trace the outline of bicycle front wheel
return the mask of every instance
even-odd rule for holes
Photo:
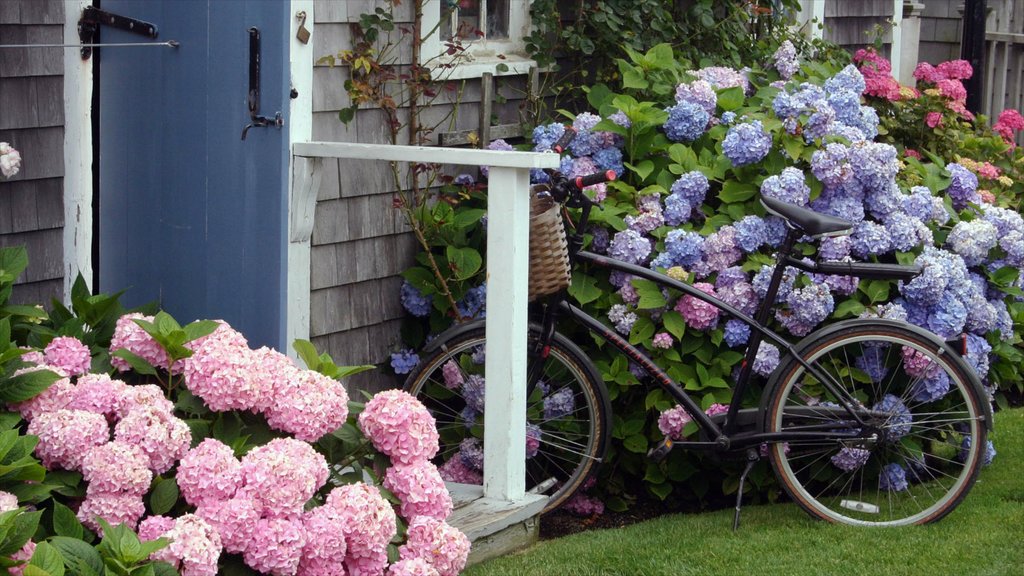
[[[609,435],[610,404],[600,375],[580,349],[563,336],[556,333],[545,356],[531,354],[528,370],[532,384],[527,398],[526,465],[526,490],[550,495],[544,512],[549,512],[567,501],[588,479],[606,452]],[[440,438],[440,450],[434,461],[447,481],[473,484],[482,482],[484,414],[484,361],[486,346],[484,327],[482,323],[439,344],[408,377],[404,388],[425,404],[435,417]],[[531,329],[530,340],[537,338]]]
[[[809,371],[792,357],[780,367],[769,389],[765,428],[767,432],[828,431],[832,439],[801,439],[769,446],[770,461],[787,494],[813,516],[835,522],[859,525],[893,525],[922,524],[938,520],[958,506],[973,484],[984,459],[987,441],[986,414],[971,369],[944,344],[897,323],[868,320],[850,323],[841,330],[825,330],[822,336],[808,338],[798,351],[807,362],[829,375],[856,404],[865,424],[859,424]]]

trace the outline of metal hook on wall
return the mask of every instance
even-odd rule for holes
[[[265,127],[273,125],[279,128],[283,126],[284,120],[279,110],[273,118],[259,115],[260,101],[260,33],[257,27],[248,28],[250,38],[249,45],[249,88],[247,100],[251,122],[243,128],[241,139],[245,140],[249,129],[255,127]]]

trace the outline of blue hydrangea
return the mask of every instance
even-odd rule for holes
[[[928,220],[940,225],[944,225],[952,218],[944,203],[942,198],[938,197],[932,197],[932,209]]]
[[[535,127],[532,133],[532,140],[534,144],[534,151],[550,151],[555,142],[564,135],[565,126],[560,123],[550,123],[552,124],[542,125]]]
[[[839,261],[844,259],[850,255],[852,241],[849,235],[846,236],[830,237],[824,238],[820,241],[818,251],[819,259],[827,261]]]
[[[754,372],[763,376],[769,376],[778,366],[780,359],[780,352],[778,348],[771,343],[762,342],[759,346],[751,367]]]
[[[752,278],[751,282],[759,298],[763,300],[766,296],[771,277],[774,272],[775,265],[764,265]],[[776,299],[776,303],[784,302],[793,288],[793,286],[799,273],[795,268],[787,267],[783,274],[783,278],[780,284]]]
[[[463,173],[456,176],[453,181],[455,185],[466,186],[472,186],[476,184],[476,180],[474,176],[467,173]]]
[[[840,122],[837,122],[832,125],[831,135],[843,138],[852,144],[866,141],[866,135],[859,129]]]
[[[946,192],[951,199],[953,208],[958,211],[967,207],[969,203],[980,204],[980,196],[977,191],[978,185],[978,181],[977,176],[965,167],[956,163],[948,163],[945,169],[950,172],[951,180]]]
[[[668,138],[675,142],[692,142],[703,134],[710,120],[711,116],[704,108],[691,102],[683,101],[665,110],[670,114],[664,125],[664,129]]]
[[[821,139],[830,134],[833,126],[836,120],[836,112],[832,107],[826,104],[822,104],[808,119],[804,126],[803,131],[804,139],[808,143]]]
[[[404,349],[391,355],[391,366],[396,374],[409,374],[421,361],[419,357],[412,349]]]
[[[1006,302],[1001,299],[995,299],[988,302],[996,312],[996,317],[994,325],[994,329],[998,331],[1001,340],[1008,341],[1013,339],[1013,320],[1009,313]]]
[[[929,309],[925,327],[945,339],[953,338],[961,334],[966,324],[967,312],[966,308],[963,304],[952,292],[945,291],[938,303]]]
[[[981,205],[983,218],[987,221],[992,223],[997,229],[999,237],[1001,238],[1013,233],[1024,234],[1024,218],[1016,211],[984,203]]]
[[[903,321],[908,321],[908,314],[903,304],[898,301],[893,301],[893,302],[882,304],[877,307],[878,316],[882,318]]]
[[[483,413],[485,405],[485,394],[486,386],[484,377],[475,374],[470,376],[462,383],[462,393],[468,407],[479,413]]]
[[[695,170],[681,175],[670,187],[670,195],[675,195],[685,200],[692,206],[700,206],[704,201],[710,186],[708,179],[702,172]]]
[[[931,240],[931,231],[923,222],[902,212],[893,212],[885,219],[884,224],[890,236],[892,248],[898,251],[907,252]]]
[[[811,284],[804,287],[790,291],[786,298],[788,310],[780,310],[776,311],[776,317],[789,332],[797,336],[805,336],[833,312],[834,308],[834,300],[828,287],[822,284]]]
[[[693,205],[687,200],[680,195],[672,194],[665,198],[665,207],[663,211],[663,215],[665,219],[665,223],[671,226],[676,226],[689,221],[693,213]]]
[[[551,420],[563,417],[573,412],[575,408],[575,399],[572,389],[568,387],[564,387],[543,399],[543,411],[545,420]]]
[[[428,296],[424,295],[407,281],[403,281],[400,291],[400,296],[401,302],[406,311],[414,316],[421,317],[428,316],[432,309],[432,296]]]
[[[948,375],[945,371],[939,370],[933,375],[927,376],[914,382],[911,389],[912,399],[916,402],[925,403],[934,401],[942,398],[950,391],[950,383]]]
[[[746,344],[749,339],[750,333],[750,326],[738,319],[733,318],[727,321],[724,326],[724,332],[723,339],[728,346],[734,348]]]
[[[1006,264],[1016,268],[1020,268],[1024,267],[1024,234],[1015,230],[999,237],[998,244],[1001,249],[1005,252],[1006,258]]]
[[[856,126],[860,119],[860,111],[861,103],[859,94],[848,90],[838,90],[829,94],[827,98],[828,103],[834,110],[839,121],[847,125]]]
[[[677,103],[687,102],[698,105],[702,108],[710,115],[714,113],[717,105],[717,95],[711,84],[703,80],[697,80],[690,83],[683,83],[678,85],[675,92],[675,99]]]
[[[794,98],[803,105],[805,113],[817,109],[827,104],[827,93],[819,86],[808,82],[800,83],[799,89],[794,93]]]
[[[651,243],[639,233],[631,229],[627,229],[615,234],[608,249],[608,255],[620,260],[635,264],[640,264],[647,258],[651,251]]]
[[[588,231],[592,236],[590,248],[594,253],[605,254],[610,244],[610,234],[607,228],[600,226],[593,226],[588,229]]]
[[[990,366],[990,354],[993,348],[988,343],[986,339],[975,334],[967,334],[967,353],[965,358],[969,364],[978,373],[979,377],[983,379],[987,376]]]
[[[883,220],[891,214],[900,210],[902,201],[902,195],[897,184],[893,182],[886,188],[866,190],[864,201],[865,207],[872,216],[879,220]]]
[[[769,246],[776,247],[780,246],[788,233],[788,229],[784,220],[778,216],[770,215],[765,218],[766,236],[766,241]]]
[[[781,90],[775,97],[772,104],[775,115],[780,119],[792,119],[797,117],[803,113],[805,109],[804,103],[800,101],[792,95],[784,90]]]
[[[760,161],[765,158],[771,149],[772,141],[771,135],[765,131],[760,121],[756,120],[751,122],[738,123],[730,127],[722,144],[723,153],[731,162],[733,166],[740,166],[752,164]]]
[[[749,215],[734,223],[737,243],[741,250],[747,253],[754,252],[767,242],[767,228],[764,221],[761,217],[754,215]]]
[[[845,447],[829,459],[833,465],[846,472],[852,472],[865,465],[871,453],[869,450],[861,448]]]
[[[885,364],[886,362],[885,353],[881,348],[873,347],[869,347],[864,350],[864,354],[856,358],[854,362],[856,367],[865,373],[873,383],[879,383],[885,378],[889,371]]]
[[[695,266],[694,271],[702,277],[714,272],[718,272],[736,264],[742,259],[742,253],[737,244],[737,235],[735,227],[727,224],[707,237],[703,245],[704,253],[703,266]]]
[[[727,125],[732,124],[736,120],[736,116],[735,112],[731,111],[727,111],[722,113],[720,120],[721,123]]]
[[[760,192],[764,196],[800,206],[807,206],[810,198],[810,189],[806,182],[805,174],[800,169],[793,167],[787,167],[778,175],[770,176],[763,181],[760,188]]]
[[[752,285],[747,282],[733,282],[720,287],[716,286],[716,292],[718,297],[724,302],[749,315],[753,315],[756,311],[757,307],[759,303],[759,299]]]
[[[603,134],[592,132],[595,125],[601,120],[600,116],[587,112],[583,112],[577,116],[573,123],[573,127],[577,130],[577,134],[569,144],[569,149],[572,154],[577,157],[591,156],[599,150],[604,147],[607,142]]]
[[[884,413],[888,415],[882,431],[883,439],[889,442],[895,442],[909,433],[911,429],[913,417],[910,412],[899,397],[891,394],[885,394],[882,399],[873,405],[871,410]]]
[[[965,461],[970,451],[972,443],[972,437],[968,435],[964,437],[961,443],[961,447],[958,453],[958,460]],[[992,441],[987,439],[985,455],[984,453],[982,465],[987,466],[991,464],[997,454]]]
[[[857,223],[853,229],[851,251],[854,256],[861,259],[883,254],[891,250],[891,239],[887,230],[883,225],[865,220]]]
[[[629,311],[625,305],[621,304],[615,304],[609,310],[608,317],[618,332],[624,335],[628,335],[637,319],[637,315],[633,312]]]
[[[931,220],[932,204],[933,196],[929,188],[922,186],[915,186],[910,189],[910,193],[902,197],[902,209],[907,215],[923,221]]]
[[[666,268],[673,266],[681,266],[688,269],[702,260],[704,253],[704,247],[705,238],[697,232],[680,230],[676,229],[669,232],[665,239],[665,250],[656,260],[658,266]]]
[[[615,172],[617,177],[621,177],[624,171],[622,151],[615,147],[607,147],[599,150],[593,154],[592,158],[599,168],[604,171],[611,170]]]
[[[747,282],[748,278],[747,275],[740,266],[734,266],[725,269],[719,272],[716,277],[715,284],[716,291],[740,282]]]
[[[824,86],[825,92],[829,94],[834,94],[841,91],[848,91],[857,94],[862,94],[866,88],[866,84],[863,75],[852,63],[831,78],[827,79]]]
[[[813,153],[810,164],[812,174],[827,187],[839,186],[853,177],[853,172],[848,160],[849,149],[842,143],[827,143],[823,149],[818,150]]]
[[[781,78],[788,80],[799,70],[799,64],[795,47],[790,40],[785,40],[772,56],[776,70],[779,72]]]
[[[851,145],[849,151],[849,160],[855,176],[866,190],[888,190],[891,186],[898,171],[897,151],[892,145],[865,141]]]
[[[893,492],[899,492],[907,489],[908,485],[905,468],[896,463],[890,463],[883,467],[879,476],[879,488],[884,491]]]
[[[930,247],[926,247],[923,253],[915,259],[915,264],[922,266],[922,273],[907,283],[901,283],[901,294],[909,301],[914,304],[927,307],[937,304],[945,292],[948,285],[955,287],[967,280],[967,270],[962,258],[945,250]]]
[[[456,303],[457,308],[461,316],[465,318],[486,318],[486,284],[482,284],[469,290],[460,301]]]
[[[973,266],[981,264],[987,257],[990,250],[997,245],[997,228],[990,222],[981,219],[969,221],[961,221],[957,223],[947,237],[946,244],[949,249],[963,258],[966,265]]]
[[[607,119],[618,125],[625,128],[631,128],[631,121],[627,115],[621,110],[617,110],[617,111],[609,116]]]
[[[475,470],[482,470],[484,461],[484,454],[482,442],[476,438],[467,438],[460,443],[459,456],[466,467]]]
[[[864,202],[853,195],[846,194],[842,188],[824,190],[820,196],[810,203],[811,209],[821,213],[838,217],[856,223],[864,219]]]
[[[865,139],[870,140],[874,139],[878,134],[879,119],[876,111],[870,106],[861,106],[859,112],[858,118],[853,122],[847,124],[863,133]]]

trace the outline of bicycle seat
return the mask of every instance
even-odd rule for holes
[[[822,214],[809,209],[762,195],[760,199],[762,204],[768,212],[786,220],[790,225],[813,237],[822,236],[836,236],[848,234],[855,224],[847,220]]]

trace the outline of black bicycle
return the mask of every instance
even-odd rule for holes
[[[920,267],[880,263],[808,261],[795,251],[798,240],[850,233],[853,223],[762,196],[764,209],[786,221],[787,229],[767,291],[753,317],[689,284],[655,271],[581,249],[593,202],[581,190],[610,177],[602,174],[571,180],[554,171],[543,193],[579,212],[577,225],[568,233],[570,262],[625,273],[708,303],[749,325],[752,331],[727,412],[708,416],[686,391],[642,351],[612,329],[572,304],[565,290],[530,304],[527,430],[527,490],[551,495],[545,512],[558,508],[584,485],[608,449],[612,411],[602,376],[584,351],[555,329],[559,322],[572,322],[595,334],[649,374],[695,422],[700,432],[677,440],[667,438],[648,456],[662,459],[673,447],[736,454],[748,460],[737,492],[736,527],[745,476],[765,453],[787,494],[815,518],[858,525],[920,524],[936,521],[954,509],[970,490],[980,469],[992,420],[991,408],[978,377],[964,360],[965,341],[947,342],[932,333],[908,323],[880,318],[853,318],[820,328],[794,344],[766,326],[787,267],[814,273],[854,276],[864,279],[910,279],[920,273]],[[406,389],[426,404],[437,420],[442,445],[435,463],[470,483],[482,460],[485,331],[483,320],[454,326],[431,342],[406,382]],[[755,356],[763,340],[776,345],[784,356],[767,380],[758,408],[740,407],[750,385]]]

